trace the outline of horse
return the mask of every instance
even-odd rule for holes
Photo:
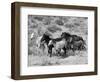
[[[86,49],[85,44],[86,46],[85,40],[83,40],[83,38],[79,36],[75,35],[72,35],[68,33],[64,32],[65,33],[62,33],[61,37],[62,35],[64,39],[65,38],[67,42],[66,49],[68,50],[72,50],[74,52],[76,50],[85,50]]]
[[[75,35],[71,35],[72,39],[72,43],[74,41],[81,41],[85,44],[86,44],[85,41],[84,39],[83,41],[83,38],[79,36]]]
[[[48,52],[50,52],[51,48],[50,50],[50,47],[48,47],[48,44],[50,40],[51,40],[50,35],[49,35],[45,33],[43,35],[38,37],[36,41],[36,42],[38,49],[39,49],[43,52],[41,53],[45,53],[45,51]],[[49,49],[49,50],[48,51],[48,49]]]
[[[86,50],[85,44],[86,45],[85,41],[81,36],[75,35],[71,35],[70,33],[64,32],[61,34],[61,37],[66,39],[67,45],[66,46],[66,50],[72,50],[73,52],[77,50]]]
[[[71,34],[66,32],[62,32],[61,37],[62,38],[63,38],[67,41],[71,36]]]
[[[71,36],[69,33],[63,32],[59,38],[52,39],[49,41],[48,48],[48,54],[49,52],[51,58],[52,54],[52,48],[53,50],[53,47],[56,52],[56,54],[61,55],[62,51],[65,56],[66,54],[66,46],[69,44],[67,44],[70,36]]]
[[[44,34],[43,35],[40,42],[42,43],[46,43],[48,46],[49,41],[51,40],[50,35]]]
[[[36,45],[38,48],[42,48],[43,44],[42,46],[43,42],[41,44],[41,40],[42,36],[38,36],[40,37],[37,37],[36,41]]]
[[[48,54],[49,52],[51,58],[52,54],[52,49],[54,48],[56,50],[56,54],[59,55],[61,55],[62,50],[64,54],[66,54],[66,50],[65,46],[66,44],[66,40],[65,39],[60,37],[61,38],[58,38],[50,40],[49,44],[48,45],[49,49],[48,52],[49,50]]]
[[[66,47],[67,50],[72,50],[74,52],[77,50],[86,50],[86,48],[83,42],[83,41],[80,40],[78,41],[69,42],[67,46]]]

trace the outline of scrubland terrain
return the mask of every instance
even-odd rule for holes
[[[28,66],[39,66],[56,65],[70,65],[83,64],[87,64],[88,62],[88,56],[87,51],[88,50],[84,51],[76,51],[74,52],[70,50],[65,53],[69,56],[68,57],[64,57],[64,58],[59,56],[55,56],[55,55],[51,57],[47,56],[48,55],[47,50],[45,50],[44,54],[41,50],[36,47],[36,43],[37,37],[41,36],[46,32],[52,35],[52,38],[55,38],[60,37],[61,33],[64,32],[68,32],[68,33],[77,35],[83,37],[83,38],[86,42],[86,45],[88,42],[87,43],[88,39],[88,37],[87,39],[88,33],[88,18],[86,17],[75,17],[65,16],[67,17],[61,16],[43,16],[29,15],[28,18]],[[31,34],[34,33],[34,36],[32,40],[31,38]],[[86,46],[87,50],[88,49],[88,47]]]

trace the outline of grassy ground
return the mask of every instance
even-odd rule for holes
[[[79,36],[84,37],[82,38],[86,41],[86,45],[87,43],[88,37],[87,39],[88,31],[87,26],[88,22],[86,21],[89,20],[85,17],[64,17],[48,16],[35,16],[29,15],[28,18],[28,66],[38,66],[55,65],[70,65],[83,64],[87,64],[88,60],[86,59],[88,59],[87,50],[85,51],[77,51],[73,52],[71,51],[67,51],[67,53],[68,57],[62,58],[64,57],[56,56],[52,56],[51,59],[48,55],[47,57],[48,54],[46,49],[45,53],[44,53],[39,49],[37,49],[36,45],[36,41],[37,37],[41,36],[42,34],[43,36],[43,33],[47,32],[51,34],[52,38],[56,38],[60,36],[62,32],[67,32],[71,34],[75,34]],[[30,37],[33,32],[34,32],[35,35],[34,36],[32,40],[31,39]]]
[[[28,58],[29,66],[35,66],[33,65],[37,66],[41,66],[54,65],[70,65],[83,64],[87,64],[88,59],[87,61],[87,55],[85,54],[88,54],[82,51],[79,52],[78,50],[74,55],[69,56],[65,58],[60,57],[56,56],[50,57],[46,55],[40,56],[29,55],[29,60]]]

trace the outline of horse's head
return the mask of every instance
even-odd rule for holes
[[[46,43],[48,46],[48,44],[51,39],[49,35],[45,34],[44,33],[41,39],[41,43]]]
[[[69,33],[64,32],[61,34],[61,38],[67,38],[71,36]]]

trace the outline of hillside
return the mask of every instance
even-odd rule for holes
[[[83,38],[86,42],[87,45],[87,43],[88,37],[87,39],[88,31],[88,18],[86,17],[75,17],[65,16],[67,17],[61,16],[43,16],[33,15],[29,15],[28,18],[28,62],[29,66],[34,66],[34,65],[38,66],[39,64],[39,66],[52,65],[61,65],[65,64],[63,65],[78,64],[87,64],[88,59],[87,61],[88,56],[87,55],[87,51],[78,51],[74,52],[70,51],[67,51],[68,57],[64,58],[63,58],[56,56],[51,57],[51,58],[47,56],[47,49],[44,54],[41,50],[36,48],[36,43],[37,37],[41,36],[46,32],[50,34],[52,38],[56,38],[60,36],[62,32],[68,32],[68,33],[77,35],[83,37]],[[32,40],[31,39],[31,34],[34,33],[34,36]]]

